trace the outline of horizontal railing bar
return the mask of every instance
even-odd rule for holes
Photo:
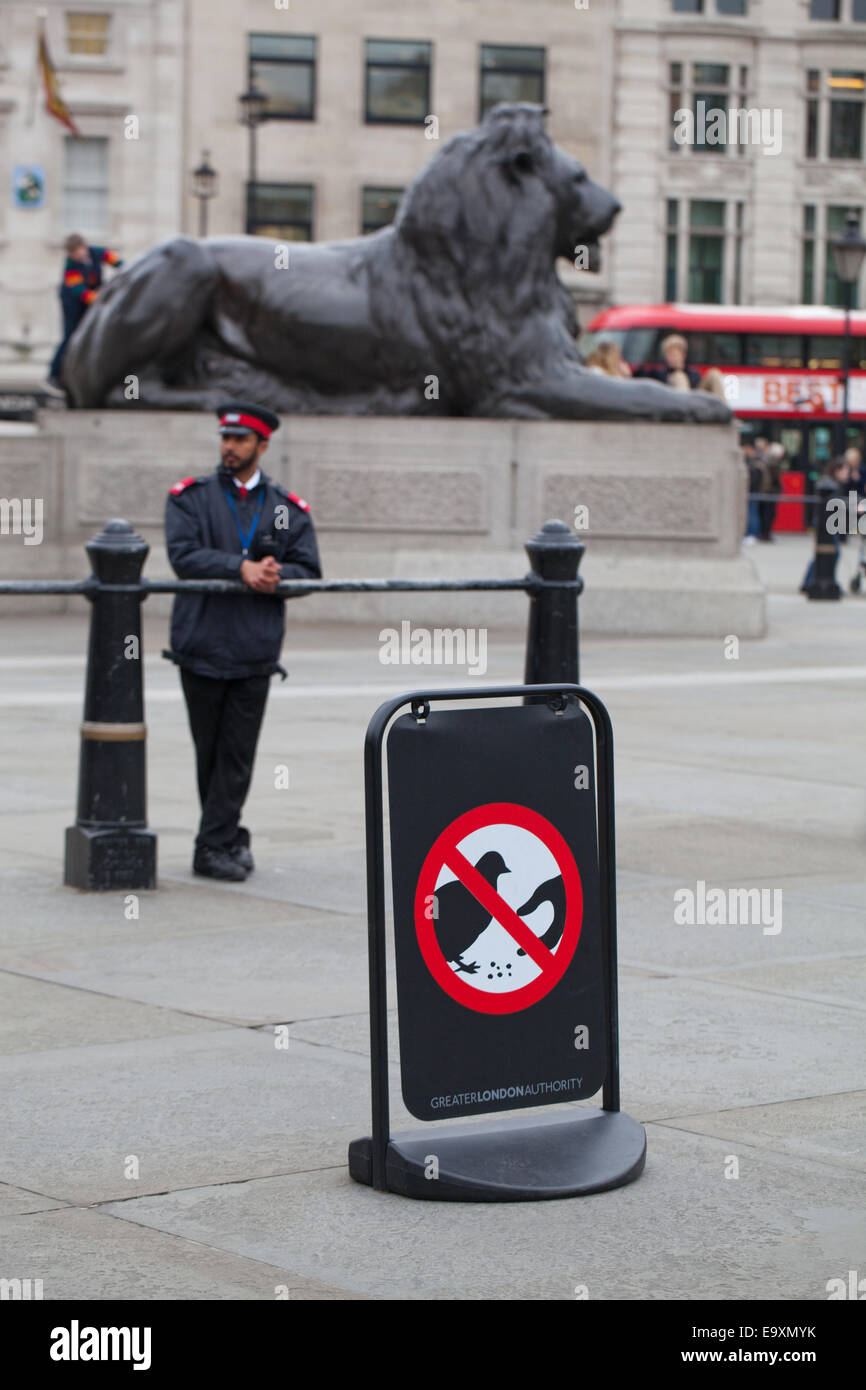
[[[390,579],[344,580],[283,580],[276,589],[274,595],[288,598],[317,593],[523,591],[529,593],[538,593],[545,590],[560,590],[580,593],[583,588],[583,580],[546,581],[530,576],[523,579],[432,580]],[[21,595],[68,594],[91,595],[98,593],[177,593],[251,594],[256,592],[238,581],[213,579],[189,580],[144,581],[136,585],[110,585],[91,579],[83,581],[0,581],[0,594]]]

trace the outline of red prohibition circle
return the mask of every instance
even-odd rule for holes
[[[438,836],[426,857],[419,876],[415,898],[415,926],[421,953],[434,979],[457,1002],[476,1011],[489,1014],[505,1014],[520,1011],[537,1002],[551,991],[568,969],[579,941],[583,911],[582,883],[574,857],[560,832],[540,814],[516,803],[487,803],[461,815]],[[489,994],[468,984],[448,965],[436,937],[434,920],[427,915],[427,906],[435,894],[436,881],[448,855],[469,833],[497,823],[521,827],[537,837],[554,856],[563,879],[566,897],[566,920],[559,946],[551,961],[533,981],[510,992]]]

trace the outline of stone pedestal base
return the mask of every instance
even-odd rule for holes
[[[146,829],[123,829],[117,828],[93,830],[77,825],[66,829],[64,881],[65,885],[91,891],[103,891],[115,889],[152,889],[156,887],[157,837],[153,831]]]

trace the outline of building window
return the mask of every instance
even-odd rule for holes
[[[267,116],[271,119],[315,119],[316,55],[316,38],[263,33],[250,33],[249,38],[249,84],[263,93],[268,99]]]
[[[818,94],[820,90],[820,72],[816,70],[809,70],[807,74],[807,94],[806,106],[807,110],[806,133],[806,158],[814,159],[818,157],[819,129],[819,105]]]
[[[693,199],[689,206],[689,242],[687,296],[688,302],[709,303],[723,303],[724,222],[725,203]]]
[[[847,286],[836,276],[831,240],[844,233],[847,217],[851,211],[856,212],[858,229],[861,225],[862,218],[860,209],[847,206],[827,206],[826,213],[825,282],[825,294],[824,301],[828,306],[845,307],[846,303]],[[851,308],[856,308],[858,303],[858,287],[856,283],[852,288]]]
[[[738,115],[732,118],[731,113],[745,111],[748,68],[742,65],[735,67],[729,64],[701,63],[686,64],[675,62],[669,65],[669,106],[671,125],[668,145],[672,153],[690,149],[703,154],[744,154],[747,142],[753,133],[753,122]]]
[[[66,17],[66,49],[69,56],[104,57],[108,55],[111,14],[105,13],[67,12]]]
[[[744,202],[737,202],[735,206],[735,233],[733,239],[733,279],[732,296],[734,304],[740,304],[742,300],[742,255],[744,224]]]
[[[528,102],[544,105],[545,99],[546,52],[545,48],[502,45],[481,45],[480,97],[480,119],[484,118],[489,110],[501,102],[515,103]]]
[[[803,263],[802,286],[802,304],[814,304],[815,270],[815,263],[816,209],[814,205],[806,205],[803,210],[804,214],[803,223]]]
[[[362,191],[362,233],[367,234],[389,225],[394,221],[403,192],[403,188],[383,187],[365,187]]]
[[[825,207],[810,205],[804,206],[803,223],[803,258],[802,297],[805,304],[818,302],[837,307],[844,307],[846,290],[836,275],[831,241],[844,232],[847,215],[852,211],[858,215],[858,225],[862,226],[862,209],[847,205]],[[854,286],[853,308],[858,304],[858,287]]]
[[[302,184],[259,183],[247,185],[247,233],[267,237],[282,241],[311,241],[313,234],[313,186]]]
[[[840,17],[840,0],[810,0],[810,18],[814,20],[823,20],[838,21]]]
[[[676,199],[669,199],[666,206],[665,295],[666,302],[742,303],[742,248],[745,232],[743,203],[708,200],[688,200],[681,203]]]
[[[369,123],[385,123],[422,124],[430,109],[430,96],[432,45],[428,42],[418,42],[383,40],[366,40],[366,83],[365,120]]]
[[[830,72],[829,84],[832,93],[830,109],[829,158],[834,159],[861,159],[863,150],[862,144],[865,79],[863,72],[837,71]]]
[[[852,20],[855,22],[866,22],[866,0],[853,0],[853,5]]]
[[[676,302],[678,295],[678,232],[679,204],[677,200],[667,200],[666,264],[665,273],[665,286],[664,297],[666,302]]]
[[[104,236],[108,230],[108,140],[104,137],[66,137],[64,143],[63,204],[62,219],[64,233],[78,232],[88,237]]]
[[[807,72],[806,87],[806,157],[812,159],[828,158],[832,160],[862,160],[864,154],[863,131],[866,102],[866,72],[836,69],[825,73],[812,69]]]

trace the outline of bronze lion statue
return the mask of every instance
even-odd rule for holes
[[[704,392],[678,392],[651,380],[616,380],[585,370],[575,339],[576,324],[572,300],[555,273],[556,257],[573,258],[579,245],[593,252],[621,209],[618,202],[548,138],[540,106],[502,104],[476,128],[450,139],[407,189],[394,224],[371,235],[339,243],[283,244],[252,236],[169,239],[121,271],[88,312],[67,348],[61,377],[72,406],[210,410],[229,397],[255,398],[284,413],[444,416],[543,419],[598,418],[724,421],[731,417],[725,403]]]

